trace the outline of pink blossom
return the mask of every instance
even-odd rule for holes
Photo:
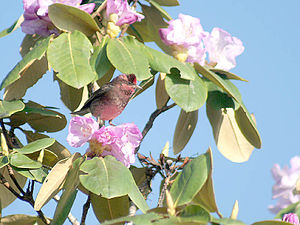
[[[69,126],[69,133],[67,137],[67,140],[69,144],[73,147],[80,147],[83,145],[92,138],[93,134],[97,131],[99,127],[98,123],[91,118],[83,117],[76,116],[71,119]]]
[[[58,33],[57,29],[54,26],[48,16],[48,7],[55,3],[60,3],[68,5],[79,8],[89,13],[93,11],[96,4],[92,3],[81,5],[82,0],[23,0],[24,8],[24,21],[21,25],[23,32],[29,34],[38,34],[42,36],[47,36],[54,33]]]
[[[300,157],[298,156],[294,156],[290,161],[291,167],[290,169],[287,165],[281,169],[279,165],[277,164],[274,165],[271,171],[276,183],[274,185],[272,190],[273,198],[274,199],[278,199],[278,202],[274,205],[269,206],[269,210],[273,213],[277,213],[291,204],[300,201],[300,195],[298,194],[294,194],[293,190],[295,189],[297,180],[299,178],[300,174]]]
[[[109,0],[107,1],[106,12],[107,19],[108,18],[113,14],[117,15],[116,21],[114,21],[117,26],[121,26],[125,24],[131,24],[137,21],[141,21],[144,17],[143,15],[138,13],[133,9],[130,7],[127,1],[128,0]]]
[[[205,54],[206,50],[204,49],[202,40],[207,36],[207,32],[204,31],[200,23],[200,20],[189,15],[179,14],[178,19],[172,20],[167,23],[169,24],[168,28],[162,28],[158,31],[162,40],[166,45],[170,45],[175,51],[174,54],[177,59],[176,55],[184,53],[186,54],[186,62],[197,62],[204,65],[206,55]]]
[[[236,62],[235,57],[239,55],[244,51],[244,47],[241,40],[235,37],[232,37],[229,33],[224,30],[220,28],[213,28],[212,32],[205,38],[204,39],[204,44],[207,51],[208,52],[210,61],[213,62],[217,63],[216,68],[227,70],[229,70],[235,67],[236,66]]]
[[[289,214],[284,214],[282,221],[288,222],[295,225],[299,225],[300,224],[299,219],[297,215],[298,214],[292,213],[287,213]]]

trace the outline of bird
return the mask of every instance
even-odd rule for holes
[[[112,122],[113,119],[120,115],[125,108],[136,89],[140,89],[141,87],[137,85],[136,75],[132,74],[121,74],[115,78],[110,82],[105,84],[93,93],[89,99],[88,99],[80,110],[72,113],[72,114],[83,115],[90,112],[92,115],[101,120],[107,121],[108,119],[110,125],[113,125]]]

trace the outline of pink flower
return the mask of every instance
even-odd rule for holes
[[[235,37],[232,37],[229,33],[224,30],[220,28],[213,28],[212,32],[207,36],[209,37],[204,38],[204,44],[207,51],[208,52],[210,61],[213,62],[217,63],[216,68],[222,69],[225,70],[229,70],[235,67],[236,66],[236,62],[235,57],[239,55],[244,51],[244,47],[241,40]]]
[[[288,222],[295,225],[299,225],[300,224],[299,219],[297,215],[298,214],[292,213],[287,213],[289,214],[284,214],[282,221]]]
[[[110,15],[115,14],[117,15],[116,21],[113,22],[115,22],[117,26],[121,26],[125,24],[131,24],[137,21],[141,21],[144,17],[144,16],[138,13],[130,7],[127,1],[128,0],[108,0],[107,3],[106,10],[106,14],[107,18],[110,18]]]
[[[176,55],[184,53],[187,54],[185,58],[183,57],[181,61],[193,62],[197,62],[204,65],[206,55],[205,54],[206,50],[204,49],[202,40],[207,36],[207,32],[204,31],[200,23],[200,20],[189,15],[179,14],[178,19],[172,20],[167,23],[169,24],[168,28],[162,28],[158,31],[163,42],[167,45],[172,46],[175,50],[174,54],[177,59]]]
[[[97,131],[99,127],[98,123],[91,118],[83,117],[76,116],[71,119],[69,126],[69,133],[67,137],[67,140],[71,147],[80,147],[90,140],[95,132]]]
[[[274,165],[271,171],[276,183],[274,185],[272,190],[273,198],[274,199],[278,199],[277,205],[273,205],[269,206],[269,210],[273,213],[277,213],[291,204],[300,201],[300,195],[298,194],[294,194],[293,191],[295,189],[297,180],[299,178],[300,174],[300,158],[299,156],[295,156],[290,160],[291,168],[287,166],[281,169],[279,165],[277,164]]]
[[[21,25],[23,32],[29,34],[38,34],[42,36],[47,36],[54,33],[58,33],[57,29],[54,26],[48,16],[48,7],[55,3],[60,3],[71,6],[76,7],[85,11],[88,13],[92,12],[96,4],[92,3],[81,5],[82,0],[23,0],[24,8],[24,21]]]

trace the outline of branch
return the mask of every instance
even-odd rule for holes
[[[85,222],[88,211],[90,207],[91,199],[89,194],[88,197],[88,198],[86,202],[83,206],[83,211],[80,225],[85,225]]]
[[[92,15],[93,19],[94,18],[98,15],[99,15],[100,12],[105,8],[106,8],[107,0],[105,0],[98,8]]]
[[[142,132],[143,137],[141,141],[139,146],[135,149],[135,153],[137,153],[139,150],[141,143],[142,142],[144,138],[152,127],[155,119],[162,113],[174,107],[175,105],[176,107],[176,103],[174,103],[168,106],[163,106],[162,108],[158,109],[155,110],[151,115],[149,119]]]

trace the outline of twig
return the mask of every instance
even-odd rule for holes
[[[11,166],[9,165],[7,165],[8,173],[10,177],[20,192],[24,195],[26,195],[26,194],[22,188],[19,184],[15,177],[14,172]]]
[[[74,216],[70,213],[68,215],[68,220],[69,220],[71,224],[76,225],[80,225],[80,224],[76,217]],[[52,198],[57,202],[60,200],[60,196],[56,195]]]
[[[141,143],[142,142],[144,138],[152,127],[155,119],[156,119],[156,117],[160,115],[162,113],[174,107],[175,105],[176,107],[176,103],[174,103],[168,106],[165,106],[159,109],[156,109],[151,115],[149,119],[142,132],[142,135],[143,137],[141,141],[139,146],[135,149],[135,153],[137,153],[139,150]]]
[[[83,206],[83,211],[81,219],[81,221],[80,225],[85,225],[85,222],[88,211],[90,207],[91,199],[89,194],[88,197],[88,198],[86,202]]]
[[[99,15],[100,12],[105,8],[106,8],[107,0],[105,0],[98,8],[92,15],[93,19],[94,18],[98,15]]]
[[[13,149],[13,146],[11,140],[9,139],[7,131],[4,125],[3,119],[0,120],[0,122],[3,135],[4,133],[5,140],[9,149]]]

